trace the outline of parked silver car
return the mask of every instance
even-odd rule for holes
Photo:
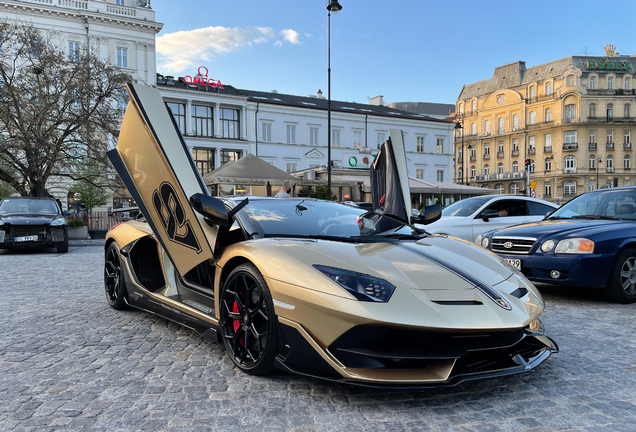
[[[442,219],[429,225],[420,227],[431,233],[442,233],[473,242],[483,232],[529,222],[541,221],[548,212],[554,212],[559,206],[553,203],[539,199],[524,196],[506,195],[490,195],[465,199],[451,204],[442,210]]]

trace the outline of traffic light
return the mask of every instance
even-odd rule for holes
[[[531,159],[525,159],[525,168],[527,169],[531,164]]]
[[[618,178],[614,178],[613,181],[613,187],[618,187]]]
[[[523,189],[525,190],[519,190],[518,193],[522,195],[527,195],[527,189]]]

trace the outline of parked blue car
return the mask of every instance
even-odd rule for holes
[[[623,303],[636,303],[636,187],[625,187],[600,190],[583,194],[570,201],[540,222],[519,225],[485,233],[475,240],[478,244],[496,253],[531,280],[539,282],[586,287],[602,288],[611,300]]]

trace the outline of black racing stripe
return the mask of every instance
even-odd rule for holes
[[[490,286],[473,275],[465,271],[459,267],[431,254],[427,253],[411,244],[404,243],[399,245],[400,248],[407,250],[417,255],[435,263],[441,266],[473,285],[491,299],[499,306],[507,310],[511,310],[512,309],[509,303],[495,290]]]

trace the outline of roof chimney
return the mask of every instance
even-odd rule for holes
[[[380,106],[384,106],[384,102],[383,97],[384,96],[380,95],[370,99],[370,105]]]
[[[320,99],[322,99],[322,96],[323,94],[320,88],[317,93],[317,97]]]

